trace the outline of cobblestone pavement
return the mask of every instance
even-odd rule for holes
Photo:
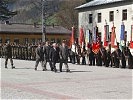
[[[130,69],[110,68],[101,67],[84,65],[77,65],[69,64],[69,65],[71,72],[66,74],[65,70],[65,66],[63,72],[59,72],[55,73],[50,71],[49,65],[47,65],[47,67],[48,71],[42,71],[41,65],[38,66],[38,70],[36,72],[34,69],[35,62],[33,61],[14,60],[14,63],[16,68],[15,69],[11,69],[10,62],[8,62],[8,69],[4,69],[4,59],[0,59],[1,67],[0,65],[1,73],[1,99],[128,99],[132,100],[132,91],[133,87],[132,84],[133,77],[132,70]],[[57,65],[57,69],[59,69],[58,64]]]

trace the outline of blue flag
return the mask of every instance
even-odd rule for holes
[[[125,25],[123,23],[121,26],[121,31],[120,40],[125,40]]]

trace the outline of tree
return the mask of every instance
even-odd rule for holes
[[[1,20],[6,20],[12,17],[18,13],[15,11],[10,11],[8,8],[8,1],[6,0],[0,0],[0,20],[3,21]]]
[[[84,3],[86,1],[82,0],[65,0],[61,2],[60,1],[59,10],[56,15],[57,18],[60,25],[66,28],[71,30],[71,27],[74,25],[77,29],[78,25],[78,11],[74,9],[76,8],[76,7]]]
[[[93,0],[91,0],[86,0],[86,2],[89,2]]]

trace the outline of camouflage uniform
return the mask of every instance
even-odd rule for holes
[[[5,68],[7,68],[7,63],[9,58],[12,66],[12,69],[16,67],[13,66],[12,53],[12,48],[10,44],[6,44],[8,45],[5,45],[4,49],[5,53]]]

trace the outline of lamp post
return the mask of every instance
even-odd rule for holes
[[[44,0],[42,0],[42,42],[45,42],[46,38],[46,14],[44,4]]]

